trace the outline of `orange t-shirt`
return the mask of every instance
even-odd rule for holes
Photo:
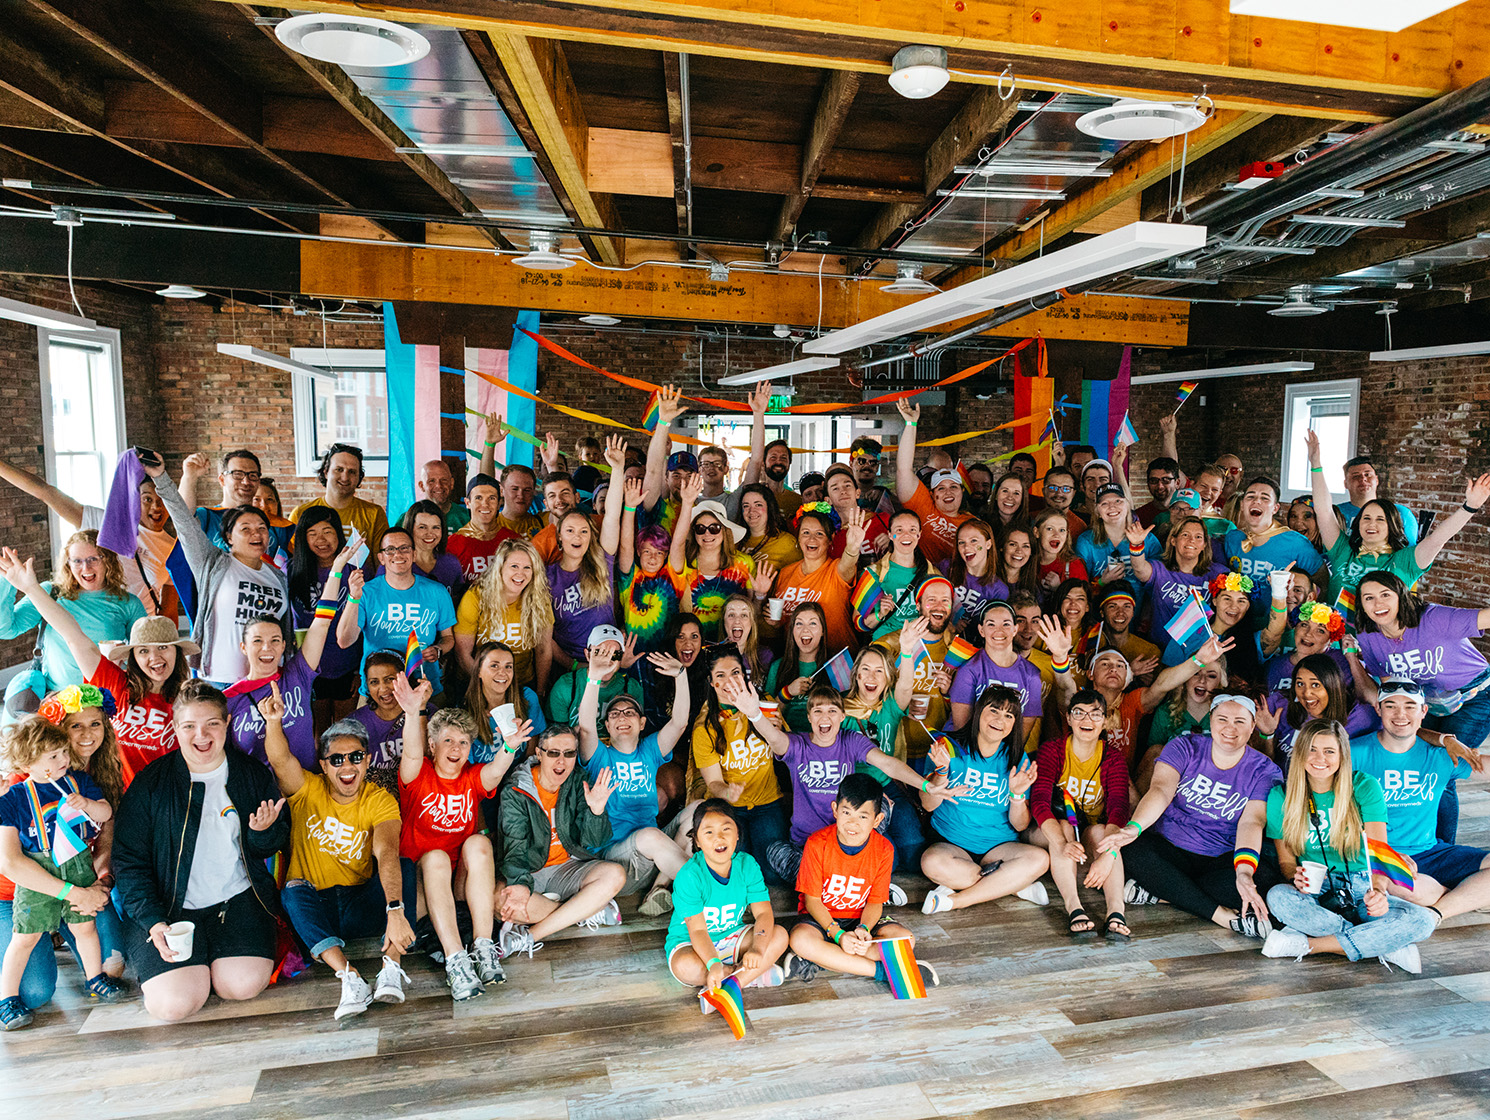
[[[855,646],[855,635],[850,622],[852,588],[839,574],[836,561],[828,560],[817,570],[809,574],[804,571],[804,560],[787,565],[777,576],[774,595],[785,600],[785,616],[789,617],[796,605],[803,602],[817,602],[822,606],[826,620],[824,655],[831,656],[843,648]]]
[[[554,818],[559,795],[559,791],[548,791],[539,783],[535,782],[538,799],[545,811],[550,825],[550,842],[549,851],[545,867],[549,867],[564,863],[571,857],[557,835]]]
[[[894,847],[879,831],[871,832],[869,840],[859,852],[849,855],[838,842],[836,825],[829,825],[812,834],[805,841],[796,886],[799,893],[799,912],[806,913],[805,897],[816,896],[836,920],[860,918],[866,906],[887,901],[894,859]]]
[[[937,509],[933,497],[924,483],[918,482],[916,489],[909,500],[904,503],[904,508],[919,516],[922,526],[921,549],[934,568],[951,559],[955,551],[957,532],[961,524],[973,517],[969,513],[944,514]]]
[[[531,542],[539,554],[545,566],[552,564],[560,557],[561,549],[557,536],[557,527],[550,523],[532,537]]]

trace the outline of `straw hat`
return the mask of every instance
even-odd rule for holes
[[[132,626],[128,642],[114,644],[106,651],[106,655],[115,662],[126,663],[133,649],[144,646],[165,645],[175,645],[187,656],[200,653],[200,647],[190,639],[181,637],[174,621],[163,616],[149,616],[138,620]]]

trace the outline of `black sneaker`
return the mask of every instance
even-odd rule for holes
[[[782,963],[783,970],[787,979],[797,979],[804,983],[810,983],[821,970],[820,966],[789,951],[785,956]]]
[[[1273,929],[1268,919],[1259,915],[1250,913],[1231,919],[1229,925],[1233,932],[1248,938],[1265,941]]]
[[[30,1026],[34,1020],[34,1016],[32,1012],[24,1003],[19,996],[13,996],[0,1001],[0,1029],[7,1031],[16,1030]]]

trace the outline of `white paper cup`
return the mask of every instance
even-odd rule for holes
[[[515,711],[515,706],[509,703],[500,705],[491,709],[491,715],[504,738],[516,732],[519,726]]]
[[[925,718],[929,711],[929,705],[930,699],[929,695],[922,693],[914,693],[911,699],[907,714],[912,718],[919,720]]]
[[[1309,894],[1318,894],[1322,888],[1328,869],[1327,864],[1311,861],[1305,861],[1300,863],[1305,875],[1305,892]]]
[[[785,600],[780,598],[769,598],[766,604],[766,617],[769,621],[778,622],[783,619],[785,611]]]
[[[194,923],[187,921],[182,921],[170,925],[163,934],[167,945],[176,955],[176,961],[181,962],[191,957],[193,949],[194,933]]]
[[[762,714],[774,722],[779,724],[780,720],[780,705],[776,700],[762,698],[759,702]]]

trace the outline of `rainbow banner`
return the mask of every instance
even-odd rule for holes
[[[911,940],[908,936],[876,940],[886,976],[895,1000],[927,998],[925,983],[913,952]]]
[[[700,997],[717,1010],[727,1023],[736,1040],[744,1039],[749,1024],[744,1013],[742,993],[738,982],[733,975],[725,979],[719,987],[706,989]]]
[[[852,604],[861,621],[866,621],[884,597],[883,585],[872,569],[867,568],[859,577],[852,596]]]
[[[1078,840],[1080,835],[1079,817],[1075,803],[1069,791],[1062,789],[1062,796],[1066,820],[1077,833]]]
[[[1414,887],[1414,877],[1405,858],[1386,843],[1367,837],[1369,870],[1372,875],[1382,875],[1395,884],[1410,892]]]
[[[660,418],[660,412],[659,408],[660,400],[659,394],[655,392],[649,398],[642,420],[642,428],[649,432],[655,432]]]
[[[961,636],[956,636],[948,643],[947,652],[944,658],[944,667],[955,670],[965,664],[979,652],[979,647]]]

